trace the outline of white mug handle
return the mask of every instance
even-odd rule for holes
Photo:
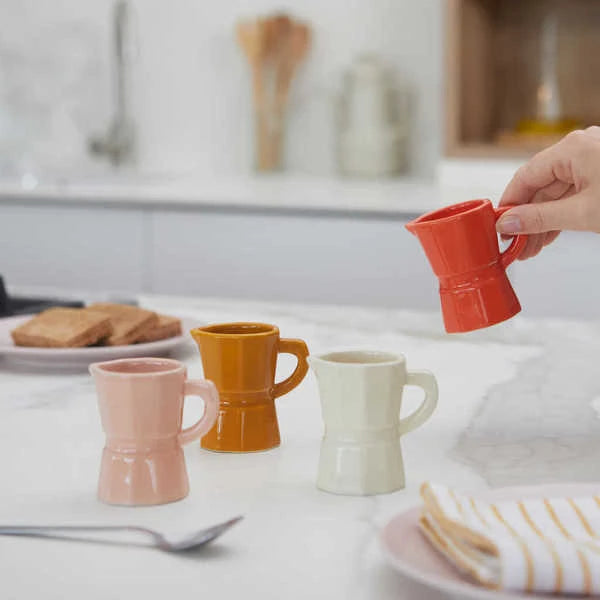
[[[430,371],[412,371],[407,373],[407,380],[406,385],[412,385],[420,387],[425,391],[425,398],[419,407],[410,415],[400,420],[399,431],[401,436],[417,428],[427,421],[434,411],[437,405],[438,397],[438,388],[435,376]]]

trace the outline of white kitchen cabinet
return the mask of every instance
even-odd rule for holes
[[[179,293],[295,301],[360,304],[397,307],[432,308],[437,307],[437,295],[432,275],[424,263],[424,258],[417,242],[405,229],[403,221],[389,217],[378,219],[337,216],[252,214],[161,210],[154,212],[152,218],[152,239],[153,291],[161,293]]]
[[[23,205],[16,202],[0,204],[0,272],[7,284],[25,286],[48,286],[59,289],[139,291],[144,287],[145,260],[143,212],[137,210],[106,210],[101,207],[85,206],[65,206],[58,204]]]
[[[139,204],[123,205],[48,201],[27,203],[0,201],[0,273],[14,286],[50,286],[57,289],[108,292],[142,292],[359,305],[438,310],[437,284],[417,240],[406,231],[401,214],[361,215],[332,211],[326,214],[299,211],[245,210]],[[534,259],[512,266],[510,276],[526,314],[533,317],[599,318],[600,284],[597,277],[600,240],[596,234],[566,233]]]
[[[570,232],[563,232],[555,242],[543,250],[538,256],[526,261],[517,261],[511,275],[514,287],[523,307],[523,313],[529,316],[557,316],[567,318],[585,318],[600,319],[600,236],[594,233]]]

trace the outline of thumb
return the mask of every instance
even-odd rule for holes
[[[580,193],[568,198],[537,203],[530,203],[517,206],[508,211],[498,220],[496,227],[498,232],[504,234],[516,234],[520,233],[531,234],[563,230],[588,230],[591,224],[587,222],[585,208],[590,199],[585,193]]]

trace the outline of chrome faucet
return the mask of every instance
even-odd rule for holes
[[[132,48],[130,36],[131,32],[131,11],[127,0],[117,0],[114,5],[113,12],[113,54],[112,58],[113,76],[114,111],[107,131],[104,135],[91,138],[89,142],[89,149],[94,154],[107,157],[114,166],[119,166],[132,162],[135,154],[135,123],[132,115],[131,98],[131,70]]]

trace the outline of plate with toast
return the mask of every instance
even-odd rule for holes
[[[190,328],[177,317],[161,314],[137,306],[109,303],[95,303],[82,308],[53,307],[34,315],[9,317],[0,319],[0,357],[23,362],[59,366],[86,366],[93,362],[127,357],[164,356],[189,340],[183,333],[183,328]]]

